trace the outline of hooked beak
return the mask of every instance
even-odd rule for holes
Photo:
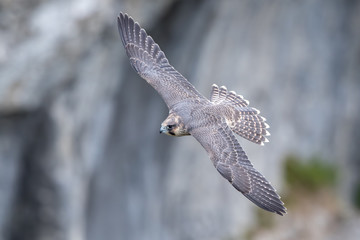
[[[161,126],[160,130],[160,134],[164,132],[167,132],[166,126]]]

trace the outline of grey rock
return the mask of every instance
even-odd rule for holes
[[[360,49],[360,4],[356,1],[211,1],[93,1],[11,1],[1,0],[0,8],[0,239],[190,239],[222,239],[243,234],[252,221],[255,207],[218,175],[204,151],[194,139],[159,136],[158,131],[161,122],[167,115],[166,106],[156,92],[134,73],[129,64],[117,33],[116,16],[120,10],[128,13],[145,28],[166,53],[171,63],[205,95],[209,96],[211,84],[224,85],[242,95],[266,117],[271,127],[270,143],[262,147],[240,140],[253,163],[280,191],[283,186],[281,162],[286,154],[293,153],[306,157],[316,154],[338,165],[342,175],[339,184],[339,197],[349,203],[360,166],[359,159],[360,85],[359,53]]]

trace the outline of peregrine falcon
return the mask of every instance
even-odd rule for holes
[[[286,208],[275,190],[265,177],[254,168],[235,136],[235,133],[246,139],[257,144],[262,145],[269,140],[265,137],[271,134],[267,131],[268,125],[264,117],[260,116],[258,110],[249,106],[249,102],[239,95],[223,86],[219,87],[215,83],[212,87],[210,100],[205,97],[172,66],[161,49],[139,24],[126,14],[120,13],[117,20],[119,34],[133,69],[155,89],[161,96],[169,109],[169,115],[161,124],[160,132],[173,136],[181,136],[192,135],[205,149],[217,171],[247,198],[262,209],[282,215],[286,213]]]

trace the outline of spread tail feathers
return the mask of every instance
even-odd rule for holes
[[[248,140],[261,145],[262,145],[269,140],[265,137],[271,135],[266,129],[270,127],[266,122],[265,118],[259,115],[260,111],[254,108],[248,106],[250,102],[240,95],[238,95],[233,91],[228,91],[225,86],[218,87],[217,85],[213,84],[212,88],[211,97],[211,102],[215,104],[222,104],[226,105],[231,106],[231,113],[228,113],[227,119],[227,123],[231,130],[242,137]]]

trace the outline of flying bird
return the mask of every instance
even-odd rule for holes
[[[131,67],[160,94],[169,109],[169,115],[161,124],[160,132],[172,136],[182,136],[191,135],[201,144],[208,154],[217,171],[247,198],[261,208],[282,215],[286,213],[286,208],[275,190],[262,174],[255,169],[240,145],[235,135],[236,134],[254,143],[262,145],[269,140],[265,137],[271,134],[267,131],[268,125],[265,118],[259,115],[259,110],[249,106],[249,102],[241,96],[223,86],[219,87],[215,83],[212,87],[210,100],[205,97],[172,66],[161,49],[139,24],[126,14],[120,13],[117,20],[120,37],[130,61]]]

